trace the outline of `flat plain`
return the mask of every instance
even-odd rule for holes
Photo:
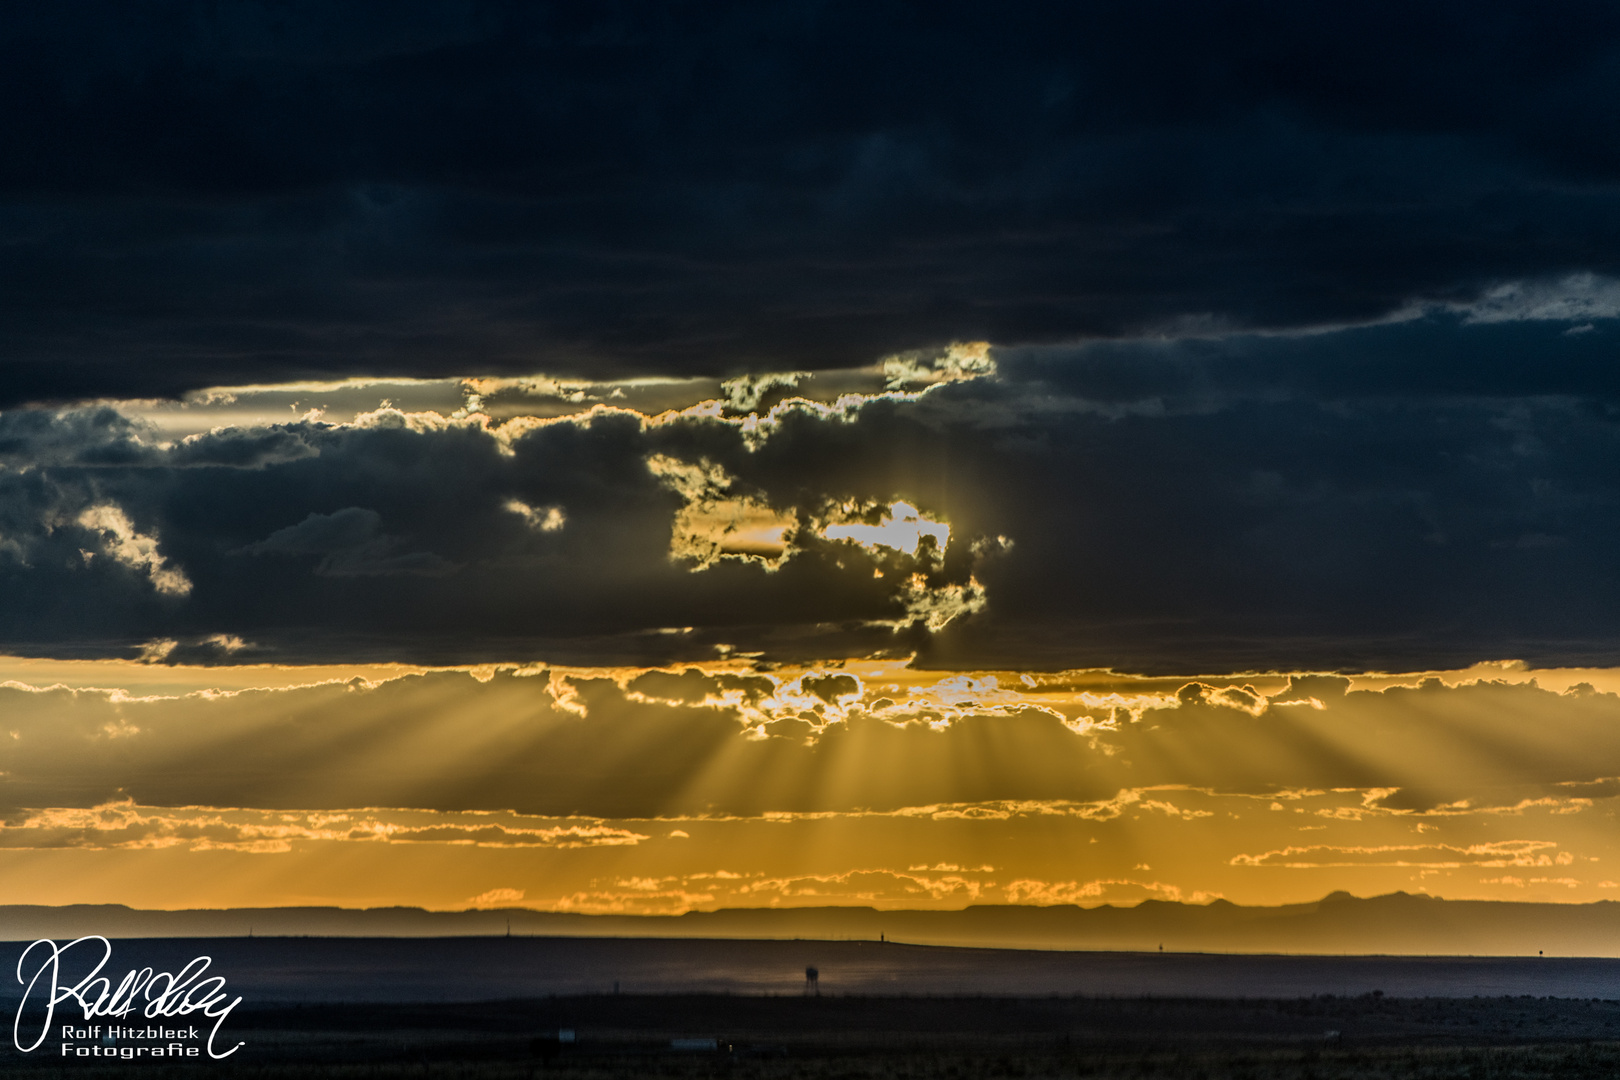
[[[0,1061],[6,1077],[88,1076],[377,1077],[700,1077],[955,1080],[974,1077],[1179,1078],[1190,1080],[1335,1080],[1367,1077],[1492,1079],[1613,1077],[1620,1069],[1620,961],[1528,958],[1247,956],[956,949],[851,941],[726,941],[462,937],[451,939],[244,938],[116,941],[111,974],[142,966],[172,971],[203,954],[243,1002],[228,1019],[220,1045],[245,1044],[232,1059],[187,1063],[62,1059],[55,1039],[28,1056],[9,1048]],[[0,972],[14,970],[21,943],[0,946]],[[817,967],[819,996],[806,984],[808,966]]]

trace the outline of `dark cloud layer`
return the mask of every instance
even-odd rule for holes
[[[0,589],[0,648],[27,653],[204,660],[639,661],[710,657],[721,647],[778,659],[915,651],[935,666],[1113,666],[1144,671],[1451,666],[1510,656],[1541,663],[1620,663],[1615,335],[1620,332],[1620,17],[1610,4],[1366,4],[1345,13],[1258,2],[1025,7],[865,3],[530,5],[180,3],[37,8],[8,14],[0,49]],[[835,413],[800,408],[752,435],[732,421],[819,384],[788,376],[728,389],[733,415],[656,423],[613,410],[505,431],[384,411],[363,424],[253,422],[169,441],[128,401],[201,387],[352,374],[609,375],[849,370],[894,352],[969,339],[992,341],[1000,373]],[[952,530],[910,552],[827,539],[829,522],[871,524],[902,499]],[[493,416],[522,411],[526,390],[490,388]],[[89,397],[125,400],[116,407],[26,406]]]
[[[1620,534],[1620,408],[1606,379],[1617,319],[1513,321],[1475,325],[1439,314],[1390,326],[1299,336],[1121,344],[1007,354],[1000,375],[936,387],[915,400],[879,397],[839,411],[791,406],[752,431],[736,414],[650,419],[608,409],[502,428],[382,410],[360,423],[224,428],[172,443],[115,409],[15,410],[0,415],[0,648],[25,653],[130,656],[158,641],[168,659],[632,662],[714,657],[719,646],[779,659],[918,652],[929,665],[1021,668],[1098,666],[1171,673],[1264,669],[1425,669],[1516,657],[1539,665],[1620,663],[1620,579],[1612,537]],[[950,537],[880,548],[828,537],[829,521],[875,522],[898,500],[951,527]],[[718,529],[776,524],[784,547],[728,556]],[[1534,357],[1511,390],[1482,386],[1478,372],[1505,356]]]
[[[0,61],[0,405],[45,398],[173,394],[191,387],[348,372],[699,371],[835,366],[962,337],[1027,344],[1171,325],[1291,326],[1371,319],[1420,298],[1465,299],[1500,281],[1619,271],[1620,17],[1608,3],[1363,4],[1337,12],[1285,2],[1036,6],[872,4],[171,4],[36,6],[7,13]],[[1476,376],[1516,384],[1528,364]]]
[[[4,413],[0,431],[15,433],[0,484],[0,642],[14,651],[78,655],[129,654],[143,642],[168,641],[176,659],[210,655],[208,642],[223,635],[248,643],[216,658],[301,661],[352,658],[477,661],[543,655],[587,662],[713,654],[716,642],[787,653],[907,648],[918,633],[908,607],[911,592],[967,588],[976,558],[964,545],[946,553],[870,550],[816,536],[811,516],[845,487],[780,489],[770,468],[732,482],[738,496],[758,491],[790,511],[803,508],[793,555],[776,570],[759,560],[722,560],[706,568],[671,554],[676,512],[687,502],[650,465],[656,459],[742,465],[752,458],[737,427],[704,418],[650,427],[637,415],[613,412],[540,426],[505,442],[476,423],[415,425],[400,413],[384,411],[369,426],[334,426],[312,421],[267,429],[224,429],[164,448],[149,431],[109,409]],[[542,505],[559,512],[555,529],[531,522]]]

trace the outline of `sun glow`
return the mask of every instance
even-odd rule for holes
[[[847,540],[868,548],[885,547],[914,557],[925,538],[931,540],[941,554],[948,546],[951,531],[949,524],[923,517],[915,507],[903,501],[896,501],[889,505],[874,524],[860,521],[829,525],[822,530],[822,535],[832,540]]]
[[[930,671],[902,659],[765,665],[736,658],[659,667],[277,668],[0,659],[0,769],[33,779],[29,799],[0,830],[0,870],[9,902],[114,901],[161,907],[321,902],[483,906],[496,901],[555,911],[671,913],[719,906],[861,904],[883,907],[957,907],[971,903],[1130,903],[1146,898],[1264,903],[1313,899],[1329,891],[1431,890],[1458,898],[1593,900],[1615,895],[1613,809],[1620,781],[1590,764],[1605,758],[1620,714],[1619,672],[1534,671],[1518,664],[1354,679],[1309,674],[1147,679],[1104,671]],[[1515,780],[1514,756],[1534,755],[1553,780]],[[1511,749],[1502,759],[1459,752],[1465,734]],[[75,761],[74,789],[51,786],[64,761]],[[1440,789],[1425,761],[1452,762]],[[231,768],[189,769],[200,754]],[[77,802],[80,789],[126,792]]]

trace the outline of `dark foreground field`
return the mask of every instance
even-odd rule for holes
[[[1376,991],[1391,997],[1544,997],[1620,999],[1620,958],[1461,956],[1346,956],[961,948],[853,940],[741,940],[512,937],[382,938],[274,937],[115,939],[110,972],[144,968],[173,973],[198,956],[212,957],[212,968],[247,1005],[459,1002],[589,996],[619,990],[628,995],[727,994],[746,996],[795,995],[802,992],[806,967],[817,967],[824,994],[881,998],[924,996],[1263,998],[1352,997]],[[26,943],[0,941],[0,1009],[18,993],[12,976]],[[99,952],[81,946],[64,968],[81,973]]]
[[[1202,999],[755,997],[708,995],[601,995],[479,1004],[301,1006],[246,1009],[231,1017],[223,1044],[246,1043],[232,1060],[181,1065],[61,1061],[55,1039],[33,1054],[0,1056],[0,1073],[10,1078],[201,1075],[248,1078],[435,1077],[473,1080],[522,1077],[777,1078],[964,1080],[977,1077],[1182,1078],[1189,1080],[1334,1080],[1338,1078],[1591,1078],[1620,1076],[1620,1002],[1550,998],[1407,999],[1371,996],[1267,1000]],[[573,1043],[557,1042],[559,1028],[575,1032]]]
[[[131,968],[173,972],[203,954],[241,1004],[223,1026],[217,1045],[244,1047],[225,1062],[109,1061],[100,1054],[134,1045],[126,1038],[88,1058],[62,1056],[62,1023],[86,1024],[63,1006],[42,1046],[25,1056],[0,1035],[0,1078],[79,1076],[306,1078],[370,1077],[507,1078],[544,1076],[868,1080],[969,1080],[980,1077],[1070,1077],[1103,1080],[1326,1080],[1385,1077],[1403,1080],[1620,1077],[1620,961],[1611,959],[1328,956],[1065,952],[925,947],[866,941],[742,941],[510,938],[420,939],[243,938],[118,940],[108,972],[116,983]],[[18,989],[8,984],[24,944],[0,943],[0,1010],[16,1017]],[[808,966],[818,969],[821,996],[804,995]]]
[[[439,1061],[334,1065],[308,1064],[111,1068],[27,1068],[4,1072],[5,1076],[43,1080],[70,1075],[85,1079],[134,1075],[153,1078],[213,1076],[243,1080],[338,1080],[397,1077],[425,1080],[534,1080],[543,1076],[566,1080],[653,1080],[973,1080],[977,1078],[1026,1078],[1032,1080],[1334,1080],[1578,1080],[1615,1077],[1620,1066],[1620,1053],[1611,1045],[1543,1045],[1515,1048],[1416,1048],[1346,1051],[1313,1051],[1080,1054],[925,1052],[874,1054],[830,1054],[793,1058],[722,1059],[690,1057],[652,1062],[639,1058],[590,1057],[545,1064],[510,1061]]]

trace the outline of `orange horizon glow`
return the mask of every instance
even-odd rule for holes
[[[1618,897],[1612,778],[1579,775],[1579,753],[1558,750],[1620,718],[1620,671],[1487,665],[1446,673],[1144,677],[1108,672],[932,672],[895,659],[763,668],[737,658],[660,668],[370,665],[199,667],[0,657],[0,691],[12,696],[0,744],[12,777],[62,775],[71,761],[76,791],[105,793],[76,804],[36,780],[37,804],[13,809],[0,831],[0,903],[121,903],[146,908],[319,905],[457,910],[490,902],[555,912],[668,914],[727,907],[852,905],[946,910],[974,904],[1132,904],[1145,899],[1271,905],[1312,901],[1338,889],[1362,896],[1404,891],[1467,899],[1585,902]],[[196,762],[246,762],[229,803],[193,797],[216,789],[207,778],[176,778]],[[1368,742],[1369,725],[1401,743]],[[1469,715],[1467,739],[1449,717]],[[1526,761],[1546,775],[1525,781]]]

